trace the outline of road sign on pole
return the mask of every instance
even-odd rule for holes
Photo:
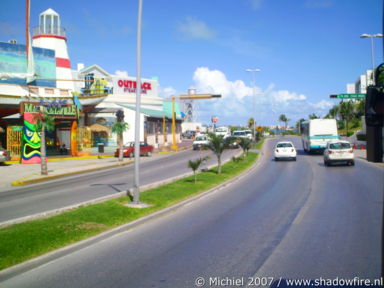
[[[366,98],[366,94],[364,93],[346,93],[344,94],[334,94],[330,95],[330,98],[347,99],[364,99]]]

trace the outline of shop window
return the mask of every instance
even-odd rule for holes
[[[68,90],[64,89],[60,89],[60,95],[63,96],[68,96],[69,94]]]
[[[29,87],[29,92],[35,94],[39,94],[39,88],[37,87]]]
[[[54,93],[54,89],[50,88],[45,88],[45,93],[48,94],[53,95]]]

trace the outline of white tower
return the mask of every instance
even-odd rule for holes
[[[31,46],[55,50],[56,60],[56,79],[72,79],[71,67],[68,53],[67,44],[67,40],[65,30],[61,25],[60,18],[59,14],[52,9],[48,9],[40,14],[39,19],[39,26],[34,28],[33,42]],[[74,90],[74,83],[70,81],[57,81],[56,85],[58,88]]]

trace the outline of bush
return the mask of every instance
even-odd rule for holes
[[[360,128],[362,125],[361,120],[357,119],[353,121],[351,127],[352,128]]]
[[[337,125],[339,130],[341,130],[345,128],[345,122],[341,120],[342,121],[338,120],[340,121],[337,121]]]
[[[366,141],[366,134],[357,134],[356,137],[357,135],[357,140],[360,141]]]
[[[353,135],[354,133],[354,131],[348,131],[346,136],[349,137]]]

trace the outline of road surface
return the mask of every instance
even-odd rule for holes
[[[294,278],[301,279],[333,278],[350,279],[356,277],[373,280],[380,277],[381,233],[383,197],[383,168],[357,159],[355,167],[342,166],[324,167],[322,157],[318,155],[306,155],[300,150],[296,161],[274,161],[271,150],[276,139],[266,143],[266,153],[256,168],[240,180],[225,188],[211,194],[171,213],[62,257],[0,283],[1,287],[147,287],[197,287],[205,281],[205,287],[219,287],[223,284],[233,284],[225,287],[240,287],[229,281],[243,281],[243,287],[252,279],[263,276],[273,280]],[[291,138],[295,145],[301,149],[300,138]]]

